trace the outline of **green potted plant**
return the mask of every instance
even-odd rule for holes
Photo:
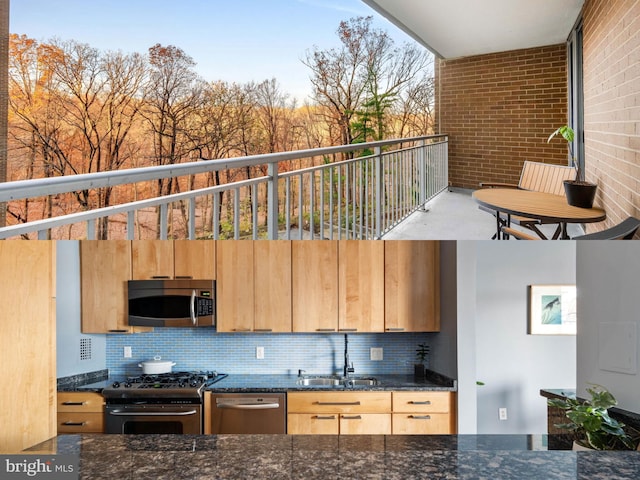
[[[555,425],[559,428],[565,429],[572,433],[574,441],[574,449],[585,448],[599,450],[631,450],[635,448],[633,439],[624,430],[625,425],[609,416],[608,409],[617,404],[616,398],[605,388],[599,385],[592,384],[587,390],[591,397],[589,400],[584,400],[569,398],[548,400],[548,405],[565,410],[565,415],[571,421],[568,423]]]
[[[425,378],[425,363],[427,359],[430,352],[430,346],[423,344],[419,344],[416,350],[416,356],[419,362],[419,363],[414,364],[414,376],[417,378]]]
[[[574,130],[569,125],[564,125],[555,130],[548,138],[547,143],[549,143],[555,136],[559,135],[566,140],[571,158],[572,165],[576,171],[576,175],[575,180],[565,180],[564,183],[565,192],[568,204],[574,206],[585,208],[591,208],[596,194],[597,185],[583,180],[583,174],[573,152],[573,143],[575,136]]]

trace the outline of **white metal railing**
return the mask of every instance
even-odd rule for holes
[[[260,170],[261,176],[212,186],[207,186],[169,195],[61,215],[0,228],[0,239],[36,235],[38,239],[55,238],[96,238],[96,220],[108,218],[111,226],[108,238],[200,238],[377,239],[448,186],[448,139],[445,134],[253,156],[218,160],[203,160],[189,163],[2,183],[0,187],[0,202],[35,201],[44,197],[62,195],[80,191],[128,185],[134,188],[144,182],[172,178],[197,178],[215,172],[229,172],[248,167]],[[301,165],[294,170],[283,171],[296,160]],[[348,157],[355,154],[360,156],[327,162],[337,155]]]

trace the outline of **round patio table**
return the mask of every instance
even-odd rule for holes
[[[560,239],[569,239],[567,228],[567,223],[593,223],[603,221],[606,217],[606,212],[602,209],[597,207],[589,208],[582,208],[569,205],[565,196],[558,195],[541,192],[507,188],[491,188],[476,190],[472,195],[477,203],[495,211],[498,219],[498,238],[500,238],[500,213],[507,214],[507,226],[510,226],[511,215],[517,215],[529,218],[538,219],[547,223],[558,223],[561,227]]]

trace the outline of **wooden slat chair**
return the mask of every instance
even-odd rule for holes
[[[615,226],[597,232],[573,237],[573,240],[631,240],[640,226],[640,220],[634,217],[629,217]],[[512,236],[519,240],[539,240],[540,238],[518,230],[505,226],[501,229],[504,235]]]
[[[480,183],[480,187],[485,188],[514,188],[541,192],[564,196],[564,180],[575,180],[576,172],[573,167],[541,163],[539,162],[525,161],[524,163],[519,182],[517,185],[512,184],[489,182],[484,182]],[[542,238],[544,238],[543,234],[536,225],[556,223],[557,222],[548,222],[520,216],[512,215],[510,222],[532,230]],[[500,218],[495,218],[501,227],[506,225],[507,221],[507,215],[501,214]],[[495,216],[496,211],[484,206],[479,206],[480,209],[488,212]],[[553,236],[554,240],[560,233],[560,227],[559,225]],[[491,239],[496,239],[498,235],[497,232]]]

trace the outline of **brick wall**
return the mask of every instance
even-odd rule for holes
[[[559,141],[546,144],[549,134],[559,126],[567,123],[567,76],[566,45],[561,45],[438,61],[436,101],[437,105],[437,131],[450,135],[449,150],[449,179],[454,187],[477,188],[480,181],[487,181],[517,183],[524,159],[566,165],[568,161],[566,144]]]
[[[618,223],[629,215],[640,217],[640,0],[587,0],[583,10],[584,45],[583,50],[584,73],[585,139],[585,171],[587,179],[599,185],[596,202],[607,210],[606,225],[598,225],[593,230]]]

